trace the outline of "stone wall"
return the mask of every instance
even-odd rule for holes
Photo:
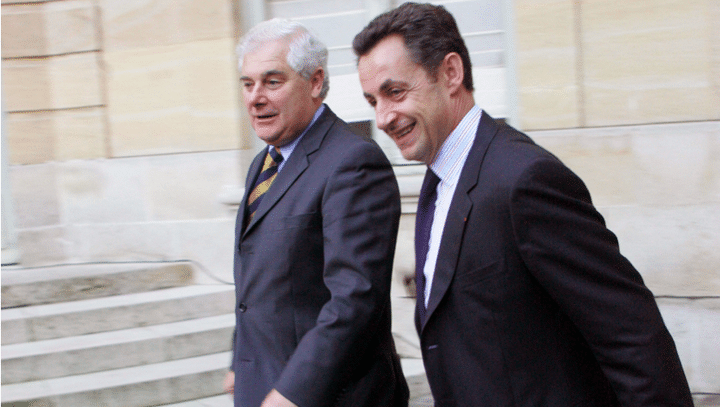
[[[11,167],[10,176],[11,189],[4,186],[3,193],[12,192],[20,258],[22,266],[103,261],[132,261],[192,259],[210,273],[227,272],[231,265],[235,196],[242,181],[246,148],[251,144],[249,132],[242,126],[234,48],[239,34],[237,3],[230,0],[176,1],[166,0],[81,0],[17,2],[2,0],[2,62],[5,127]]]
[[[716,29],[720,18],[720,3],[714,0],[644,0],[621,2],[606,0],[517,0],[515,10],[521,123],[524,130],[715,120],[720,119],[720,31]]]
[[[2,47],[5,108],[8,112],[9,145],[12,164],[36,164],[59,161],[235,149],[241,147],[238,111],[238,98],[234,52],[236,32],[233,2],[228,0],[192,1],[84,0],[46,1],[15,3],[5,0],[2,7]]]

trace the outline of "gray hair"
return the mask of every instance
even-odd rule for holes
[[[302,24],[284,19],[275,18],[261,23],[253,27],[241,40],[237,47],[238,65],[241,71],[244,56],[266,43],[284,39],[288,40],[289,50],[287,56],[287,63],[292,69],[308,81],[319,67],[324,71],[324,81],[320,95],[321,99],[325,98],[329,90],[329,77],[327,67],[328,52],[326,46]]]

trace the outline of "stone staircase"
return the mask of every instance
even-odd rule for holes
[[[223,378],[229,365],[231,336],[234,325],[234,293],[232,284],[193,285],[193,266],[188,262],[63,266],[28,269],[3,267],[2,272],[2,342],[1,391],[2,407],[120,406],[124,407],[165,405],[221,395]]]

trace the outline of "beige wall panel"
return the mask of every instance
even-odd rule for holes
[[[178,10],[179,25],[184,35],[184,41],[203,41],[227,38],[233,38],[234,26],[232,10],[232,4],[234,0],[207,0],[201,1],[189,0],[171,2]]]
[[[127,0],[123,1],[109,0],[100,0],[103,18],[105,50],[112,52],[130,49],[148,47],[157,47],[181,43],[183,35],[177,21],[177,9],[173,6],[178,2],[171,0]]]
[[[720,94],[713,88],[709,38],[711,27],[717,24],[708,15],[708,0],[643,0],[619,3],[607,0],[587,0],[582,3],[583,44],[587,124],[591,126],[697,120],[717,119],[720,102]]]
[[[189,0],[126,0],[122,1],[102,0],[101,5],[105,30],[105,49],[112,52],[138,48],[167,46],[186,42],[231,37],[233,33],[233,19],[230,0],[208,0],[200,2]]]
[[[591,135],[570,130],[559,132],[543,132],[531,133],[531,137],[538,143],[558,156],[564,163],[581,177],[590,191],[593,201],[597,205],[628,205],[636,202],[635,179],[632,175],[635,166],[630,137],[626,134],[620,133],[615,134]]]
[[[54,112],[54,128],[56,148],[56,159],[60,161],[79,159],[93,159],[105,157],[105,124],[104,120],[105,108],[92,108],[78,110],[60,111]]]
[[[59,54],[86,51],[94,51],[100,49],[98,34],[96,30],[97,25],[96,16],[96,10],[91,1],[62,1],[47,3],[43,6],[46,32],[47,53],[52,54]]]
[[[96,53],[83,53],[39,59],[17,59],[3,61],[3,80],[6,109],[12,111],[47,110],[102,105],[97,57]]]
[[[176,152],[183,151],[191,141],[188,136],[187,75],[185,54],[181,45],[116,52],[106,52],[105,57],[109,72],[108,81],[108,115],[110,127],[112,154],[118,156]]]
[[[110,115],[111,141],[111,157],[121,157],[138,156],[152,154],[165,154],[192,151],[192,145],[201,142],[190,137],[188,121],[189,112],[185,107],[161,112],[156,111],[148,115]]]
[[[6,116],[7,141],[10,154],[9,155],[10,161],[12,165],[25,164],[36,164],[48,162],[53,160],[55,155],[55,141],[54,137],[52,113],[11,113]]]
[[[84,53],[71,55],[55,57],[48,59],[49,75],[52,88],[52,103],[51,108],[56,109],[95,106],[103,105],[103,99],[100,81],[100,75],[97,53]]]
[[[52,105],[49,72],[50,68],[48,59],[19,59],[15,60],[6,60],[2,61],[2,74],[3,95],[7,111],[23,111],[49,109]]]
[[[103,118],[104,112],[102,108],[85,110],[49,111],[39,112],[11,113],[7,115],[8,145],[12,164],[34,164],[75,159],[91,159],[104,157],[104,141],[105,135]]]
[[[190,56],[188,63],[188,101],[190,108],[190,125],[197,137],[208,142],[207,149],[235,149],[240,147],[240,109],[244,109],[239,96],[239,84],[234,39],[227,38],[222,40],[196,42],[186,45]]]
[[[547,49],[533,53],[524,53],[518,63],[518,67],[520,78],[525,77],[527,81],[521,85],[519,94],[520,102],[520,129],[531,130],[577,127],[579,123],[578,88],[572,81],[575,76],[575,70],[573,64],[574,56],[571,50],[555,50],[555,53]]]
[[[720,29],[716,29],[720,23],[720,1],[708,1],[708,15],[710,16],[711,22],[709,26],[710,33],[709,40],[709,47],[711,51],[712,57],[711,79],[713,86],[716,95],[720,95]],[[717,107],[718,111],[720,111],[720,103]],[[720,118],[720,112],[716,115]]]
[[[573,2],[569,0],[521,0],[516,3],[516,32],[521,125],[522,129],[539,129],[573,127],[578,126],[578,118],[575,38],[575,20],[573,12]]]
[[[674,134],[668,131],[655,134],[635,133],[632,138],[632,147],[636,162],[634,174],[636,191],[639,203],[647,206],[690,205],[711,202],[720,203],[720,183],[718,179],[720,163],[717,146],[720,135],[720,122],[683,128],[676,128]]]
[[[29,56],[45,55],[47,47],[43,14],[43,8],[39,5],[8,5],[2,7],[1,35],[2,37],[2,58]]]
[[[182,45],[164,47],[148,48],[118,52],[105,52],[105,61],[108,68],[108,105],[111,115],[149,113],[155,110],[165,110],[184,105],[187,93],[187,53]]]
[[[720,239],[720,218],[716,215],[720,210],[720,204],[715,203],[681,206],[654,207],[637,205],[597,207],[600,213],[604,216],[609,228],[617,235],[621,251],[641,273],[648,287],[657,295],[684,296],[716,296],[720,290],[720,253],[717,249],[717,244]]]
[[[109,113],[113,155],[118,156],[227,149],[237,148],[239,143],[237,109],[237,88],[233,66],[231,42],[227,39],[175,46],[107,53],[106,58],[110,73],[108,85]]]
[[[702,122],[698,123],[638,126],[619,128],[576,129],[530,132],[531,138],[554,153],[584,180],[590,190],[596,205],[603,206],[611,205],[680,206],[711,202],[720,202],[720,161],[716,159],[720,154],[720,122]]]
[[[2,54],[3,58],[54,55],[75,52],[95,50],[99,48],[95,28],[95,13],[91,1],[64,1],[30,5],[10,5],[2,7]]]

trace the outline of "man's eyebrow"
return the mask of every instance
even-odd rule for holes
[[[407,87],[407,83],[403,81],[399,81],[391,79],[387,79],[387,80],[383,82],[379,89],[381,93],[382,92],[386,92],[390,90],[391,88],[399,86],[402,87]]]
[[[282,75],[283,76],[287,74],[283,71],[279,70],[268,70],[262,74],[262,78],[266,78],[271,76],[280,75]]]
[[[279,70],[269,70],[262,73],[261,78],[264,79],[271,76],[279,75],[283,75],[287,74],[283,71]],[[240,77],[241,82],[242,81],[253,81],[251,80],[253,79],[248,76],[244,75]]]

